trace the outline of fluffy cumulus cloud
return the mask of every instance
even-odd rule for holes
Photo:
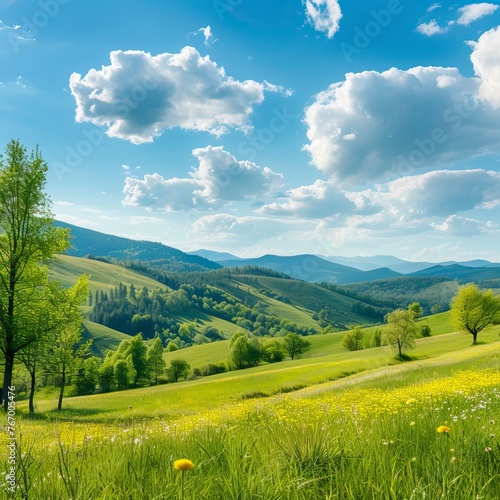
[[[303,221],[295,221],[255,216],[247,216],[239,217],[231,214],[217,213],[219,214],[207,215],[202,217],[193,223],[189,236],[197,241],[204,242],[238,242],[240,245],[242,241],[251,244],[291,231],[306,229],[307,222]]]
[[[304,0],[304,4],[306,9],[306,19],[317,31],[325,33],[328,38],[332,38],[339,29],[339,24],[342,17],[341,9],[338,0]]]
[[[420,175],[405,177],[391,182],[383,186],[379,186],[378,190],[364,193],[376,204],[384,208],[385,212],[396,213],[408,219],[419,219],[427,217],[447,216],[461,212],[466,212],[496,201],[500,200],[500,173],[478,169],[472,170],[439,170]]]
[[[493,14],[498,8],[498,5],[490,3],[477,3],[465,5],[457,10],[460,16],[456,22],[461,25],[467,26],[473,22],[485,16]]]
[[[344,235],[352,234],[355,229],[363,231],[365,235],[377,233],[377,237],[390,237],[406,235],[415,235],[434,230],[458,233],[460,229],[471,231],[472,225],[462,215],[457,220],[450,218],[460,213],[469,213],[474,210],[494,208],[500,204],[500,173],[479,169],[468,170],[439,170],[419,175],[408,176],[361,191],[343,191],[328,182],[318,180],[312,186],[305,186],[288,191],[286,201],[262,206],[258,211],[263,214],[276,217],[292,216],[299,219],[319,219],[325,224],[324,229],[342,230]],[[479,222],[475,227],[480,227]]]
[[[471,58],[474,68],[475,73],[481,78],[481,82],[479,90],[479,96],[494,107],[500,110],[500,26],[483,34],[477,42],[470,42],[470,45],[474,48]]]
[[[76,121],[89,122],[99,126],[107,126],[107,136],[124,139],[136,144],[151,142],[165,130],[177,127],[189,130],[208,132],[218,136],[228,132],[231,128],[246,129],[250,124],[249,118],[255,106],[263,101],[265,91],[275,91],[281,88],[251,80],[239,81],[232,78],[220,67],[207,56],[203,57],[193,47],[185,47],[177,54],[164,53],[154,56],[142,51],[113,51],[110,55],[110,65],[97,69],[92,69],[84,76],[74,72],[70,78],[70,89],[76,101]]]
[[[230,201],[240,201],[270,193],[282,186],[283,179],[281,174],[277,174],[267,167],[262,168],[251,162],[238,160],[232,155],[221,147],[209,146],[193,150],[193,155],[199,160],[199,166],[192,171],[189,178],[177,178],[165,179],[161,174],[145,175],[143,179],[132,177],[126,177],[124,189],[125,197],[122,204],[132,206],[140,206],[152,211],[162,211],[167,212],[193,210],[208,210],[219,207]]]
[[[474,46],[472,57],[477,77],[465,77],[455,68],[431,67],[417,67],[406,70],[393,68],[385,72],[367,71],[359,73],[348,73],[344,81],[330,85],[328,89],[316,95],[315,100],[306,110],[305,118],[309,143],[303,147],[310,153],[312,164],[338,182],[356,184],[378,179],[391,179],[414,173],[419,168],[430,168],[500,151],[500,114],[495,108],[500,107],[500,32],[498,28],[483,35]]]
[[[455,214],[448,217],[440,224],[436,224],[434,227],[438,230],[453,236],[464,237],[472,237],[482,233],[485,231],[491,230],[491,223],[486,223],[470,218],[459,216]]]
[[[260,207],[258,211],[263,214],[278,216],[287,216],[313,218],[320,218],[346,214],[352,212],[356,207],[355,203],[347,198],[345,193],[330,182],[326,182],[318,179],[314,184],[293,189],[288,192],[285,201],[277,202]]]

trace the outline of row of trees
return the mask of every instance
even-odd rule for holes
[[[451,319],[453,326],[459,330],[467,332],[472,335],[473,344],[477,343],[478,334],[490,325],[500,323],[500,297],[494,295],[492,290],[480,290],[473,282],[460,287],[450,304],[451,312]],[[400,357],[404,356],[402,351],[414,347],[417,336],[427,337],[432,333],[428,325],[417,325],[416,320],[422,316],[423,310],[419,302],[414,302],[405,309],[397,309],[387,314],[385,318],[387,325],[383,330],[377,328],[373,334],[371,346],[377,347],[384,343],[394,347]],[[347,349],[354,351],[363,348],[364,331],[358,326],[345,335],[342,343]]]

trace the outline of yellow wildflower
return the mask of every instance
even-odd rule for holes
[[[178,470],[184,471],[189,470],[193,470],[194,466],[194,465],[190,460],[186,459],[179,459],[174,462],[174,468]]]
[[[448,434],[451,430],[450,428],[444,425],[437,427],[437,432],[439,433],[443,433]]]

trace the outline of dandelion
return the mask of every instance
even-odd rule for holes
[[[444,425],[437,427],[437,432],[440,433],[448,434],[451,430],[450,428]]]
[[[179,459],[174,462],[174,468],[181,471],[181,494],[180,496],[181,500],[183,500],[184,496],[184,475],[186,471],[193,470],[194,468],[194,464],[188,459]]]
[[[492,448],[490,447],[486,447],[485,450],[485,452],[490,453],[492,450]]]
[[[194,466],[194,465],[190,460],[186,459],[179,459],[174,462],[174,468],[178,470],[184,471],[189,470],[193,470]]]
[[[411,421],[409,425],[411,426],[415,426],[416,425],[414,421],[412,421],[412,423]]]
[[[406,405],[411,405],[417,402],[418,401],[414,398],[411,398],[406,401]]]

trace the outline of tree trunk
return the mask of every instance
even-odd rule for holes
[[[14,360],[15,353],[8,349],[5,355],[5,368],[3,385],[2,390],[2,405],[5,411],[9,410],[8,409],[8,402],[9,402],[8,398],[9,388],[12,384],[12,376],[13,372]]]
[[[399,358],[400,357],[402,356],[402,347],[401,343],[398,343]]]
[[[29,401],[29,413],[33,413],[35,412],[34,407],[34,396],[36,385],[36,375],[35,370],[34,370],[30,372],[31,378],[30,390]]]
[[[477,338],[478,332],[471,332],[473,337],[473,344],[474,346],[477,342]]]
[[[62,403],[64,391],[66,380],[66,368],[67,367],[63,366],[61,383],[61,387],[59,397],[58,405],[57,410],[61,412],[62,407]]]

